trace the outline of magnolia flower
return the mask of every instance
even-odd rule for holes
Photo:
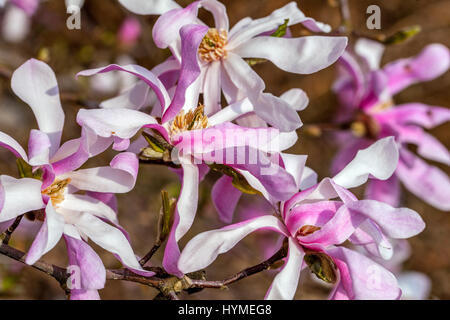
[[[424,158],[450,165],[450,154],[444,145],[424,130],[433,128],[450,120],[450,110],[446,108],[426,105],[421,103],[408,103],[401,105],[394,105],[393,96],[410,85],[423,81],[429,81],[438,77],[447,71],[450,65],[450,54],[448,48],[439,44],[428,45],[418,56],[392,62],[380,69],[379,65],[384,47],[369,40],[360,40],[355,47],[356,55],[346,51],[340,60],[341,74],[334,87],[341,103],[337,121],[344,124],[349,124],[353,132],[345,134],[343,146],[334,160],[333,169],[336,172],[346,164],[358,150],[365,147],[375,139],[393,135],[400,146],[400,161],[395,174],[387,181],[370,181],[366,191],[367,198],[383,201],[396,207],[400,201],[400,180],[407,189],[426,202],[441,210],[450,211],[450,181],[447,175],[435,166],[431,166],[407,149],[407,144],[417,145],[417,153]]]
[[[180,31],[183,42],[183,60],[176,89],[173,94],[167,91],[166,87],[156,75],[144,68],[136,65],[121,66],[115,65],[80,72],[79,75],[88,76],[115,70],[125,71],[137,76],[152,89],[158,99],[159,109],[151,111],[156,117],[136,110],[124,108],[112,108],[80,110],[76,119],[82,127],[94,132],[102,139],[110,140],[116,150],[124,150],[129,147],[131,138],[142,128],[154,130],[147,137],[155,140],[156,147],[145,149],[141,156],[152,158],[157,157],[159,161],[169,157],[173,160],[179,159],[182,169],[182,186],[176,209],[173,228],[169,237],[163,263],[166,270],[172,274],[181,275],[176,265],[179,253],[177,242],[191,227],[196,213],[199,181],[210,169],[205,163],[211,164],[213,169],[229,175],[234,184],[244,191],[253,192],[260,190],[267,190],[267,196],[279,201],[286,199],[298,190],[296,180],[286,169],[283,162],[279,158],[279,152],[292,146],[297,138],[296,132],[282,133],[273,128],[242,128],[230,122],[242,115],[253,111],[253,106],[247,98],[231,105],[210,117],[206,116],[203,111],[203,106],[189,105],[190,99],[187,99],[192,84],[200,74],[197,56],[198,47],[208,28],[196,25],[186,25]],[[303,105],[304,101],[298,99],[297,104]],[[246,157],[255,157],[253,161]]]
[[[202,90],[207,116],[220,110],[221,93],[223,92],[228,102],[233,103],[247,97],[255,107],[254,112],[267,123],[283,131],[291,131],[301,126],[301,122],[296,111],[287,103],[281,99],[267,93],[263,93],[265,86],[263,81],[244,59],[248,58],[257,59],[267,59],[283,70],[301,74],[310,74],[327,67],[336,61],[345,49],[347,42],[347,37],[333,37],[313,36],[297,38],[285,38],[269,36],[265,34],[278,28],[287,20],[287,26],[301,23],[307,28],[314,32],[330,32],[330,26],[323,24],[305,16],[297,7],[296,3],[292,2],[264,18],[253,20],[247,17],[238,22],[233,28],[229,29],[229,24],[225,6],[216,0],[203,0],[194,2],[185,8],[173,9],[162,15],[157,21],[153,29],[153,38],[157,46],[161,48],[170,48],[175,58],[181,61],[181,46],[182,40],[179,35],[179,31],[182,26],[194,23],[205,25],[196,18],[199,7],[203,7],[214,15],[215,28],[208,28],[198,50],[198,55],[201,61],[201,75],[194,84]]]
[[[17,96],[32,108],[40,130],[31,129],[27,154],[17,141],[5,133],[0,132],[0,145],[8,149],[17,157],[22,178],[18,179],[4,175],[0,175],[0,222],[9,221],[26,213],[43,223],[28,252],[25,261],[30,266],[52,249],[63,236],[67,245],[70,265],[79,265],[80,271],[80,287],[75,287],[71,299],[99,297],[95,290],[103,288],[106,278],[106,272],[101,260],[86,242],[90,239],[104,249],[111,252],[126,266],[136,272],[150,274],[141,268],[133,252],[125,231],[119,226],[116,213],[113,209],[113,194],[129,192],[134,186],[138,169],[138,160],[135,154],[129,152],[119,154],[111,161],[110,166],[76,170],[92,156],[104,151],[109,145],[84,128],[81,138],[68,141],[60,147],[60,140],[64,122],[64,115],[59,98],[59,91],[55,76],[49,65],[31,58],[13,73],[11,83],[12,89]]]
[[[365,256],[341,245],[347,240],[358,242],[360,238],[377,244],[383,257],[388,259],[391,255],[389,243],[386,238],[402,239],[416,235],[424,229],[424,223],[417,213],[407,208],[394,208],[386,204],[372,200],[359,200],[347,188],[357,187],[367,181],[369,175],[379,179],[386,179],[394,172],[399,154],[392,136],[379,141],[365,150],[359,151],[356,157],[339,173],[333,179],[327,178],[316,185],[299,193],[280,205],[280,217],[265,215],[220,229],[202,233],[193,238],[185,247],[180,257],[178,266],[181,271],[187,273],[203,269],[213,262],[218,255],[228,251],[247,235],[258,230],[272,230],[281,234],[287,238],[288,254],[284,266],[274,279],[266,297],[268,299],[292,299],[296,291],[301,270],[308,266],[318,277],[327,282],[336,284],[330,298],[335,299],[398,299],[401,293],[395,275]]]

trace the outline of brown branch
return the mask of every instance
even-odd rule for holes
[[[19,225],[23,217],[23,215],[19,215],[21,216],[18,216],[10,227],[2,234],[0,236],[3,240],[2,243],[6,245],[9,243],[11,236],[16,229]]]
[[[106,269],[106,280],[120,280],[134,282],[149,286],[159,290],[162,295],[168,299],[173,300],[179,300],[178,293],[185,291],[192,292],[192,289],[215,288],[223,288],[242,279],[271,268],[275,263],[287,256],[287,249],[284,245],[280,250],[267,260],[259,264],[243,270],[229,278],[221,281],[213,281],[192,279],[187,275],[181,279],[170,275],[160,268],[147,268],[151,271],[155,271],[157,276],[147,277],[136,274],[127,269]],[[66,283],[70,276],[64,268],[38,260],[32,267],[53,277],[68,294],[69,292]],[[0,253],[17,261],[25,264],[25,253],[8,245],[0,244]]]
[[[150,250],[139,262],[141,266],[144,266],[152,257],[157,251],[160,247],[162,243],[160,242],[162,241],[157,241]]]
[[[69,276],[66,271],[66,269],[58,266],[47,263],[41,260],[40,260],[33,264],[32,267],[49,275],[59,282],[61,286],[65,286],[67,280]],[[0,244],[0,253],[13,259],[17,261],[25,264],[25,253],[21,251],[9,246],[5,244]]]
[[[224,280],[219,281],[197,280],[191,279],[190,288],[218,288],[220,289],[225,287],[228,285],[255,274],[269,269],[277,262],[287,256],[287,250],[286,246],[284,246],[271,257],[257,265],[247,268]]]

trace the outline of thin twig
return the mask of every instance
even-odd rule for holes
[[[190,288],[223,288],[228,285],[255,274],[264,271],[268,269],[276,262],[282,259],[287,256],[287,251],[284,245],[280,250],[273,255],[273,256],[259,264],[243,270],[228,278],[224,280],[218,281],[198,280],[190,279],[191,283]]]
[[[23,215],[19,215],[21,216],[18,216],[10,227],[1,235],[0,234],[0,238],[4,238],[3,239],[2,243],[8,246],[11,236],[16,229],[19,225],[23,217]]]
[[[141,266],[144,266],[152,257],[157,251],[160,247],[162,243],[159,241],[157,242],[156,242],[150,250],[139,262]]]
[[[34,268],[47,274],[51,276],[61,284],[59,285],[65,285],[66,282],[69,275],[67,274],[66,269],[58,266],[47,263],[40,260],[31,266]],[[7,245],[1,243],[0,248],[0,253],[13,259],[17,261],[25,264],[25,253],[21,251]]]

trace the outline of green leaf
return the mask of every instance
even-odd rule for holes
[[[172,198],[169,198],[168,192],[164,190],[161,191],[162,206],[158,223],[159,226],[158,231],[158,241],[164,242],[170,232],[173,223],[176,206],[176,199]]]
[[[398,31],[394,34],[386,38],[383,42],[383,43],[387,45],[400,44],[413,37],[420,32],[421,32],[421,27],[418,25],[414,25],[416,26],[411,26],[404,29]]]
[[[39,180],[42,178],[42,172],[40,169],[36,170],[33,173],[33,169],[32,166],[27,163],[26,161],[21,158],[20,158],[16,160],[17,168],[18,168],[19,176],[22,178],[33,178]]]
[[[282,37],[286,34],[289,21],[289,19],[285,19],[283,24],[280,25],[275,32],[270,35],[270,36],[275,37]]]
[[[335,283],[337,279],[336,272],[336,267],[332,259],[324,253],[315,252],[313,253],[307,253],[304,258],[304,260],[312,272],[320,279],[328,283]]]
[[[209,167],[214,171],[219,172],[228,176],[232,178],[232,185],[239,190],[244,193],[254,195],[261,194],[258,190],[254,189],[247,181],[244,176],[234,169],[228,166],[221,164],[217,164],[213,163],[215,164],[210,164]]]

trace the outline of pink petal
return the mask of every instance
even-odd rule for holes
[[[375,200],[386,203],[394,207],[398,207],[400,200],[400,194],[401,190],[399,181],[395,174],[388,179],[384,181],[375,179],[370,180],[367,185],[365,194],[365,198],[368,199]]]
[[[401,149],[401,160],[399,161],[399,165],[396,171],[396,174],[408,190],[429,204],[441,210],[446,211],[450,211],[450,180],[444,172],[436,167],[430,165],[404,148]]]
[[[450,65],[450,51],[446,46],[439,44],[430,44],[422,50],[420,54],[412,58],[398,60],[387,65],[383,69],[389,79],[389,87],[391,94],[395,94],[407,87],[417,82],[428,81],[435,79],[447,71]]]
[[[234,212],[237,204],[242,194],[243,193],[232,185],[232,178],[224,175],[215,183],[211,191],[211,196],[215,207],[219,214],[220,219],[225,223],[231,223],[233,219]]]
[[[363,300],[384,300],[397,299],[401,296],[401,291],[394,275],[384,268],[366,257],[365,256],[343,247],[328,248],[326,253],[333,257],[335,262],[338,266],[343,287],[350,299]]]
[[[193,91],[192,93],[188,92],[191,86],[193,86],[198,79],[201,73],[199,64],[198,51],[199,46],[208,29],[207,27],[192,24],[183,26],[180,30],[181,44],[181,66],[180,75],[173,100],[168,108],[164,112],[162,118],[162,123],[172,120],[179,112],[185,104],[191,108],[196,106],[197,104],[199,92]],[[189,100],[187,92],[193,95]]]
[[[99,289],[103,289],[106,281],[106,270],[99,256],[87,243],[80,239],[77,239],[67,235],[64,235],[64,239],[67,247],[69,260],[69,266],[79,266],[80,274],[75,273],[72,277],[79,277],[79,283],[75,280],[72,285],[80,284],[79,288],[74,287],[69,288],[73,290],[82,289],[86,290]]]

